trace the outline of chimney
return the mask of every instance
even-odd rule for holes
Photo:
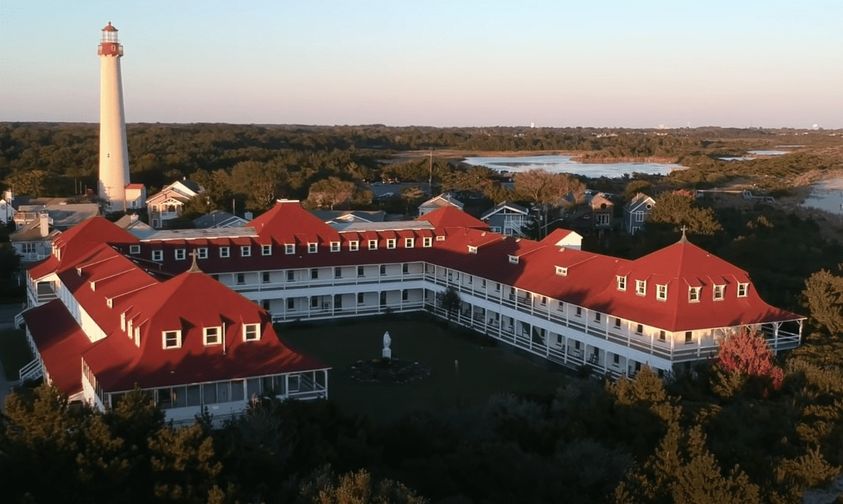
[[[132,222],[133,223],[138,221],[139,215],[137,214],[130,214],[130,222]]]
[[[39,228],[41,237],[47,237],[49,234],[49,214],[45,211],[40,211],[39,214]]]

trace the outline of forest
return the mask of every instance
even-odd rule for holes
[[[588,187],[630,195],[642,189],[659,196],[645,231],[636,236],[594,233],[585,237],[584,249],[634,258],[677,240],[682,225],[693,242],[748,271],[767,302],[809,316],[801,348],[774,357],[754,334],[738,334],[717,358],[662,381],[646,368],[633,378],[616,381],[575,377],[552,395],[496,395],[483,406],[416,412],[384,425],[344,412],[331,401],[312,403],[257,401],[246,415],[214,430],[205,416],[186,428],[166,424],[160,411],[138,392],[105,414],[71,405],[53,389],[43,386],[10,396],[0,423],[0,466],[5,494],[14,502],[451,502],[684,502],[799,503],[807,490],[825,486],[843,473],[843,244],[830,237],[823,222],[764,203],[737,207],[692,199],[680,190],[714,187],[739,179],[752,180],[760,189],[781,194],[791,191],[794,180],[807,173],[842,169],[841,137],[822,132],[705,128],[662,131],[577,128],[393,128],[382,126],[341,127],[130,124],[129,147],[133,179],[154,188],[187,176],[206,187],[209,198],[192,203],[194,213],[228,207],[234,198],[240,207],[260,213],[278,197],[298,198],[315,207],[384,208],[365,191],[364,182],[387,180],[420,183],[388,204],[400,212],[424,197],[431,149],[436,189],[481,192],[489,202],[513,200],[539,206],[546,214],[561,195],[579,195]],[[70,196],[96,183],[97,126],[73,124],[0,124],[0,180],[20,194]],[[452,151],[473,152],[511,150],[562,151],[596,162],[617,159],[663,159],[689,167],[665,177],[591,180],[536,174],[506,180],[487,169],[462,166]],[[797,154],[734,164],[718,158],[782,144],[805,145]]]

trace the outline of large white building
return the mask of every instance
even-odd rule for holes
[[[633,261],[582,251],[575,233],[559,229],[540,241],[513,238],[489,231],[486,224],[453,207],[443,207],[414,221],[326,224],[293,201],[284,200],[242,228],[158,231],[139,239],[97,217],[57,238],[53,257],[29,270],[29,298],[32,306],[59,297],[46,306],[67,311],[93,342],[115,338],[128,349],[139,326],[154,367],[162,373],[188,374],[216,348],[195,343],[203,337],[196,333],[188,355],[166,349],[169,325],[158,322],[158,312],[139,299],[155,298],[171,317],[190,321],[191,327],[209,327],[208,318],[230,321],[214,325],[231,328],[260,316],[263,339],[277,341],[268,322],[331,319],[396,312],[427,311],[554,362],[570,366],[588,366],[601,373],[616,375],[633,374],[644,364],[661,371],[716,355],[720,342],[733,331],[748,327],[762,331],[775,352],[799,346],[804,317],[770,306],[760,298],[746,272],[710,254],[685,239]],[[119,386],[102,386],[102,393],[82,395],[107,400],[137,378],[127,360],[103,350],[95,353],[100,370],[109,370]],[[309,365],[306,370],[275,368],[276,375],[295,374],[296,390],[315,397],[328,393],[324,367]],[[255,353],[239,360],[231,379],[240,380],[265,364]],[[460,307],[449,315],[438,295],[451,287],[459,294]],[[54,373],[31,326],[31,338],[48,375]],[[232,309],[221,317],[222,306],[203,302],[215,296],[232,299]],[[185,275],[204,278],[199,286],[177,290]],[[110,322],[89,331],[84,324],[105,316]],[[82,352],[83,362],[101,385],[104,381]],[[25,314],[35,327],[40,316],[37,308]],[[206,273],[187,273],[194,255],[199,268]],[[160,283],[153,277],[167,274],[173,278]],[[251,309],[233,299],[249,298]],[[280,342],[268,352],[283,352]],[[166,365],[156,359],[167,355]],[[190,383],[206,381],[193,376]],[[79,374],[78,361],[71,367]]]

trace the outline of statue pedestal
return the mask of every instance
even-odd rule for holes
[[[382,358],[387,360],[391,359],[391,348],[387,347],[384,347],[382,351]]]

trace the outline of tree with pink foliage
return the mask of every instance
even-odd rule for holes
[[[783,370],[773,362],[773,355],[763,336],[755,330],[744,329],[731,334],[721,343],[718,358],[717,368],[728,376],[723,376],[719,385],[721,392],[732,392],[725,395],[732,395],[738,385],[742,385],[746,378],[755,378],[768,379],[773,389],[777,390],[781,387],[784,375]]]

